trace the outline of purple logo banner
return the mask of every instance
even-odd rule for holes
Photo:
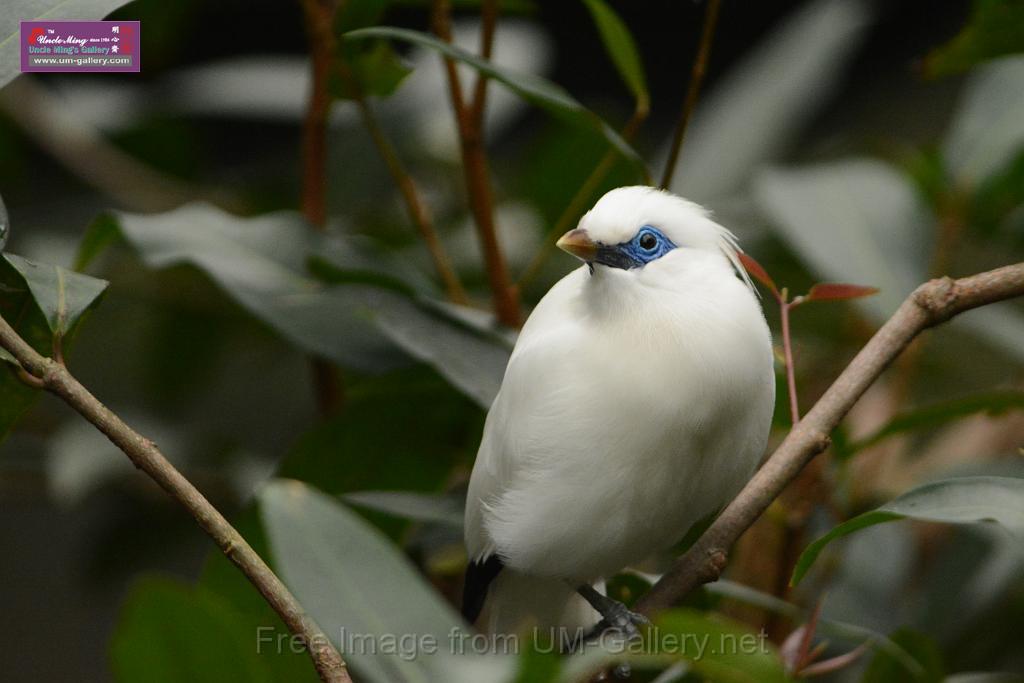
[[[140,21],[59,21],[20,21],[21,55],[21,72],[139,72],[141,67],[140,50]]]

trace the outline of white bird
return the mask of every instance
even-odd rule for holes
[[[598,624],[598,611],[607,623],[631,633],[640,617],[600,593],[602,580],[677,543],[693,524],[719,511],[752,475],[765,448],[774,406],[775,384],[771,338],[760,303],[739,260],[736,238],[698,205],[650,187],[623,187],[608,192],[557,245],[586,263],[555,284],[534,309],[519,335],[499,392],[489,412],[469,486],[465,519],[465,539],[470,559],[462,611],[471,623],[484,611],[481,627],[493,633],[516,633],[528,627],[582,629]]]

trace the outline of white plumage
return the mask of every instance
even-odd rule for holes
[[[577,627],[595,624],[598,615],[572,590],[573,585],[597,582],[678,542],[691,525],[722,507],[752,475],[766,444],[775,399],[772,342],[761,307],[738,260],[735,239],[699,206],[668,193],[645,187],[624,187],[607,193],[560,244],[589,262],[554,285],[527,320],[510,359],[500,391],[488,415],[467,498],[465,542],[473,562],[497,555],[505,567],[489,587],[485,611],[488,630],[511,633],[528,625]]]

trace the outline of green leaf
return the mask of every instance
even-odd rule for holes
[[[53,355],[55,338],[60,338],[62,351],[67,352],[78,326],[87,314],[99,301],[107,286],[107,282],[72,272],[56,266],[42,265],[11,254],[1,254],[0,259],[0,314],[30,346],[45,356]],[[4,351],[0,359],[0,441],[6,436],[17,420],[31,404],[39,392],[25,385],[17,376],[14,359]]]
[[[535,75],[519,73],[498,66],[482,59],[471,53],[428,34],[402,28],[381,26],[356,30],[344,34],[345,40],[354,41],[376,38],[392,39],[410,43],[436,51],[445,56],[466,64],[502,84],[527,101],[564,119],[592,129],[603,135],[621,154],[639,167],[643,167],[643,161],[634,149],[612,128],[595,114],[587,109],[559,86]]]
[[[980,63],[1001,56],[1017,52],[1024,52],[1024,4],[1018,0],[974,0],[971,16],[961,32],[947,43],[933,50],[925,60],[924,70],[927,77],[935,78],[963,72]]]
[[[96,304],[109,284],[105,281],[70,271],[58,266],[40,264],[14,255],[4,255],[7,262],[20,274],[36,304],[42,312],[53,337],[63,339],[86,312]]]
[[[638,668],[663,668],[671,662],[686,662],[691,670],[703,678],[721,683],[764,683],[789,681],[781,658],[763,633],[757,634],[741,623],[721,616],[690,609],[674,609],[659,615],[640,646],[634,644],[623,647],[612,645],[603,650],[599,645],[590,645],[585,653],[568,659],[559,680],[564,683],[575,682],[613,663],[626,662]]]
[[[514,661],[478,660],[450,655],[452,639],[468,633],[460,618],[383,535],[337,501],[304,484],[295,481],[277,480],[268,485],[259,496],[260,510],[277,571],[363,680],[387,682],[406,681],[458,680],[468,667],[480,667],[477,680],[503,680]],[[352,642],[352,638],[376,644],[374,648]]]
[[[979,413],[998,415],[1012,410],[1024,409],[1024,392],[1014,391],[1001,391],[971,396],[925,406],[909,412],[898,415],[871,435],[847,446],[847,452],[852,453],[875,444],[891,436],[910,431],[941,426],[960,418]]]
[[[649,107],[649,95],[643,65],[634,40],[627,26],[604,0],[583,0],[591,14],[600,34],[602,41],[620,76],[634,96],[638,110],[646,111]]]
[[[248,630],[240,617],[229,604],[212,593],[189,587],[175,580],[151,577],[137,581],[128,596],[111,642],[111,658],[114,678],[121,683],[175,683],[186,680],[198,682],[249,681],[256,683],[269,683],[273,680],[265,662],[266,655],[260,655],[254,645],[257,634]]]
[[[394,51],[388,43],[381,41],[373,44],[367,49],[350,48],[347,44],[341,48],[346,54],[345,58],[358,87],[354,89],[335,69],[329,80],[330,90],[334,97],[341,99],[352,99],[358,96],[369,96],[386,97],[393,94],[412,71]]]
[[[970,188],[978,187],[990,176],[1006,167],[1024,147],[1024,55],[999,59],[976,70],[970,77],[942,146],[942,150],[948,173],[958,185]]]
[[[883,653],[892,661],[898,664],[904,672],[916,676],[922,674],[924,670],[913,656],[905,650],[897,643],[883,634],[855,624],[819,617],[818,622],[818,630],[821,634],[840,639],[854,646],[868,643],[872,650]],[[702,587],[706,592],[760,608],[780,615],[795,623],[805,621],[809,616],[809,611],[790,603],[775,596],[732,581],[722,579]]]
[[[249,219],[236,217],[204,203],[193,203],[162,214],[112,213],[96,222],[84,240],[79,262],[89,261],[99,247],[119,237],[128,243],[149,267],[160,269],[184,264],[198,268],[246,310],[301,349],[348,367],[377,372],[401,363],[388,342],[362,313],[366,293],[376,288],[362,286],[329,287],[310,276],[306,263],[313,254],[345,249],[329,236],[314,230],[295,212],[280,212]],[[353,243],[351,251],[355,259],[347,273],[352,283],[401,282],[401,276],[373,258]]]
[[[1024,479],[1005,477],[978,476],[943,480],[926,484],[910,491],[876,509],[860,515],[837,526],[807,547],[798,559],[791,581],[794,586],[801,580],[825,547],[832,541],[869,526],[907,518],[926,521],[956,523],[960,524],[995,521],[1017,536],[1024,535]]]
[[[944,679],[945,669],[941,651],[933,639],[922,633],[904,628],[892,634],[891,639],[914,658],[921,668],[920,674],[908,679],[916,683],[939,683]],[[888,653],[880,651],[875,654],[860,683],[901,683],[908,681],[906,669]]]
[[[511,351],[509,343],[493,331],[473,322],[471,317],[458,314],[460,310],[428,299],[417,299],[382,290],[366,293],[365,313],[385,336],[411,356],[432,366],[455,387],[474,400],[483,408],[489,408],[498,392]],[[336,266],[318,258],[313,260],[313,270],[328,282],[344,282],[344,272],[339,272]]]
[[[0,12],[0,89],[20,74],[20,34],[19,21],[29,21],[37,19],[88,20],[102,19],[117,8],[127,4],[128,0],[5,0],[3,12]]]
[[[460,495],[425,494],[407,491],[359,491],[343,494],[342,498],[346,503],[410,520],[439,523],[461,529],[463,525],[464,509],[464,498]]]

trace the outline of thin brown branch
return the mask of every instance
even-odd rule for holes
[[[547,234],[543,242],[520,277],[516,288],[521,292],[538,276],[553,252],[555,244],[559,237],[571,227],[573,221],[579,218],[604,179],[622,155],[617,149],[609,149],[575,194]],[[629,143],[649,114],[647,104],[638,102],[631,117],[622,130],[621,135]]]
[[[482,95],[469,106],[465,101],[457,69],[453,60],[446,58],[445,65],[449,83],[449,89],[459,135],[463,169],[469,207],[476,226],[486,269],[496,316],[499,322],[510,327],[517,327],[522,323],[518,292],[512,281],[498,238],[494,215],[494,200],[484,142],[483,107],[484,99]],[[446,0],[434,0],[432,21],[435,31],[442,40],[451,42],[450,15],[450,2]],[[490,33],[493,38],[493,29],[486,26],[490,12],[486,7],[492,3],[486,2],[484,9],[484,34]],[[485,40],[485,49],[490,50]]]
[[[787,391],[791,416],[791,422],[794,426],[800,419],[795,372],[795,367],[790,324],[790,316],[794,303],[787,301],[787,292],[784,288],[781,293],[776,294],[780,309],[780,314],[787,385]]]
[[[1024,295],[1024,262],[961,279],[941,278],[921,285],[877,332],[791,432],[739,494],[687,552],[675,561],[670,569],[637,604],[638,611],[649,614],[665,609],[700,585],[716,580],[725,566],[728,552],[739,537],[768,507],[812,459],[827,448],[830,434],[868,388],[918,334],[967,310]]]
[[[308,221],[318,229],[323,230],[326,224],[326,149],[327,123],[332,101],[328,88],[330,71],[333,60],[333,44],[332,25],[337,3],[332,0],[302,0],[310,46],[311,66],[311,80],[309,100],[303,127],[302,152],[302,185],[301,208]]]
[[[25,372],[43,385],[46,390],[62,399],[101,432],[136,465],[188,511],[198,524],[256,588],[292,632],[306,643],[314,664],[322,680],[331,683],[351,683],[344,661],[320,628],[281,581],[245,540],[194,486],[164,456],[154,442],[137,433],[78,382],[62,364],[36,353],[0,315],[0,345],[18,360]]]
[[[469,303],[469,298],[434,227],[430,214],[420,195],[418,188],[374,115],[369,103],[363,95],[357,95],[355,100],[365,126],[387,167],[401,194],[411,220],[423,239],[449,299],[456,303],[465,305]]]
[[[705,75],[718,17],[720,4],[720,0],[709,0],[705,11],[703,27],[697,54],[693,65],[687,92],[676,127],[670,152],[664,171],[661,183],[662,188],[669,189],[677,166],[686,131],[696,105]]]
[[[302,180],[301,209],[308,222],[320,231],[325,230],[327,218],[326,186],[327,124],[333,99],[328,89],[335,45],[333,37],[333,21],[338,8],[338,0],[302,0],[310,48],[311,64],[310,97],[303,126],[302,143]],[[327,416],[337,411],[344,401],[344,390],[332,364],[321,358],[313,358],[310,363],[315,396],[320,413]]]
[[[490,61],[492,57],[495,33],[499,9],[498,0],[483,0],[481,7],[481,22],[480,55],[483,60]],[[470,106],[472,114],[475,120],[475,125],[481,126],[485,110],[487,88],[489,79],[482,73],[478,73],[475,83],[474,91]]]

